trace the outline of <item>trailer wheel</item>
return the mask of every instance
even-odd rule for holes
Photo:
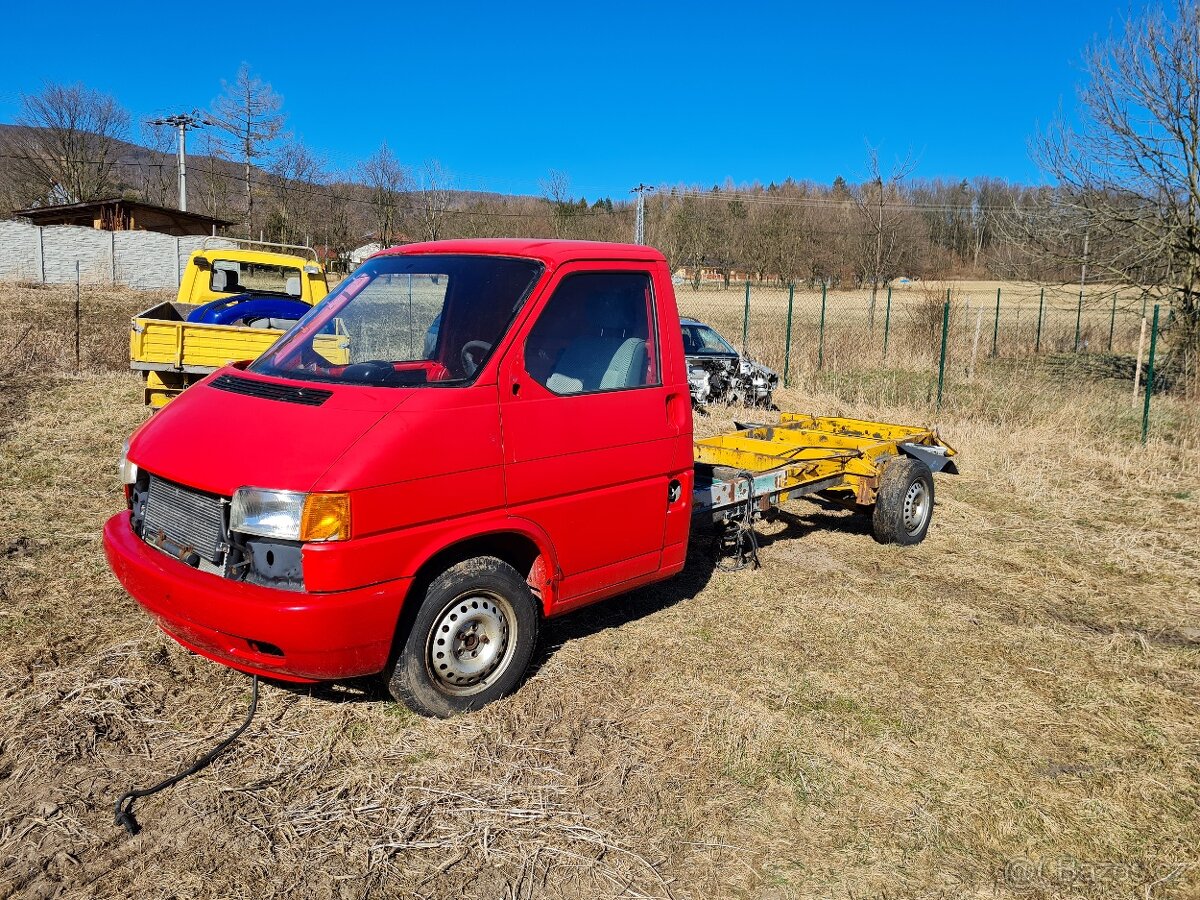
[[[460,562],[432,580],[405,636],[389,679],[389,693],[421,715],[445,717],[477,709],[514,691],[524,678],[538,640],[539,607],[525,579],[511,566],[495,557],[479,557]]]
[[[932,517],[934,502],[934,481],[929,467],[921,461],[910,457],[897,457],[884,466],[872,516],[873,532],[878,542],[914,545],[925,539]]]

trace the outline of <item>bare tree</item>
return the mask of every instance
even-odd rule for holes
[[[341,271],[347,271],[349,254],[366,229],[365,222],[360,221],[360,212],[365,205],[348,202],[347,194],[354,189],[353,176],[349,173],[329,173],[324,176],[320,191],[321,195],[317,200],[321,223],[315,232],[323,238],[326,256],[330,264]]]
[[[554,236],[558,238],[564,237],[568,229],[570,220],[576,208],[570,195],[570,180],[568,175],[560,170],[550,170],[546,179],[539,182],[544,198],[552,207]]]
[[[899,256],[901,226],[905,218],[905,212],[902,208],[902,184],[915,167],[910,159],[897,164],[885,180],[880,168],[877,151],[869,147],[868,160],[870,179],[851,195],[867,233],[865,281],[869,279],[871,286],[868,322],[873,329],[879,287],[897,274],[895,269]]]
[[[714,206],[720,201],[713,201],[696,190],[682,187],[674,190],[660,192],[672,201],[665,228],[661,234],[662,248],[672,267],[685,266],[690,267],[693,290],[699,290],[705,265],[713,262],[712,256],[715,244],[720,243],[718,210]]]
[[[130,116],[112,97],[79,84],[65,85],[49,83],[39,93],[22,97],[16,128],[8,130],[2,151],[11,158],[16,177],[26,186],[29,201],[56,202],[77,202],[99,199],[115,192],[119,181],[117,168],[130,125]]]
[[[138,169],[138,190],[145,201],[162,206],[174,206],[178,195],[177,161],[174,151],[175,129],[166,130],[146,123],[141,126],[141,144],[151,151],[150,157]]]
[[[226,163],[220,143],[209,130],[205,129],[201,136],[203,150],[198,159],[193,156],[189,157],[190,171],[197,174],[201,207],[208,216],[220,216],[227,212],[229,188],[235,181],[236,176],[222,170],[222,166]],[[193,192],[189,188],[189,195]]]
[[[245,223],[248,237],[253,237],[254,201],[251,173],[256,160],[265,160],[269,155],[272,143],[282,135],[286,116],[281,114],[282,98],[266,83],[253,74],[248,64],[243,63],[233,83],[222,81],[223,94],[214,101],[209,116],[213,123],[228,135],[227,141],[232,151],[241,158],[244,167]]]
[[[1036,158],[1059,186],[1049,203],[1024,219],[1027,235],[1036,235],[1041,250],[1115,280],[1140,286],[1147,295],[1170,302],[1174,314],[1169,333],[1181,355],[1182,369],[1191,386],[1196,384],[1200,359],[1200,4],[1195,0],[1176,0],[1169,11],[1159,8],[1126,22],[1123,32],[1092,47],[1085,57],[1086,83],[1079,89],[1079,127],[1056,122],[1036,146]]]
[[[268,184],[274,204],[273,216],[280,239],[284,243],[310,237],[319,206],[319,193],[316,189],[323,177],[326,162],[299,140],[288,140],[278,151],[269,171]]]
[[[370,202],[375,218],[377,239],[382,247],[392,246],[398,236],[398,226],[401,214],[400,204],[402,193],[407,189],[409,182],[407,170],[400,164],[385,141],[375,153],[359,166],[358,177],[370,187]]]
[[[416,173],[414,189],[409,195],[409,213],[423,239],[436,240],[441,237],[451,211],[453,178],[436,159],[421,164]]]

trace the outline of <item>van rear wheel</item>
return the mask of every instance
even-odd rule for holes
[[[401,647],[389,679],[390,694],[420,714],[444,718],[481,707],[514,691],[523,681],[537,644],[540,619],[538,604],[527,583],[513,567],[495,557],[479,557],[460,562],[432,580]]]

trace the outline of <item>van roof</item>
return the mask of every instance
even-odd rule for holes
[[[643,245],[594,241],[501,238],[503,239],[465,239],[424,242],[401,245],[381,251],[375,256],[447,253],[528,257],[540,260],[552,266],[576,260],[616,260],[665,261],[663,254],[655,248]]]

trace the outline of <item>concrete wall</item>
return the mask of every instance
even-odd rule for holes
[[[73,283],[76,278],[76,262],[79,266],[79,279],[86,284],[121,284],[140,289],[174,289],[190,254],[208,240],[219,246],[235,247],[232,241],[195,236],[175,237],[151,231],[110,232],[75,226],[36,226],[22,221],[0,221],[0,279],[47,283]]]

